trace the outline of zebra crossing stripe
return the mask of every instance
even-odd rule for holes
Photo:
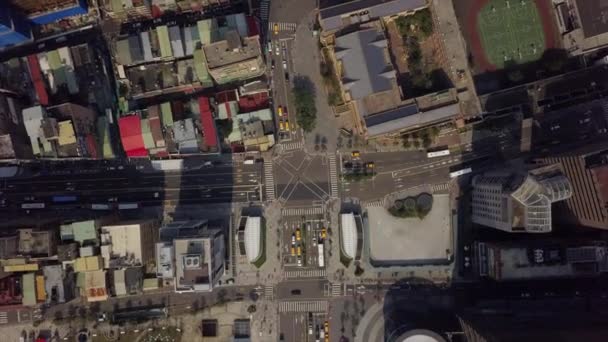
[[[341,296],[342,294],[342,285],[340,284],[331,284],[331,295],[335,297]]]
[[[271,201],[276,199],[275,190],[275,188],[272,162],[264,162],[264,170],[265,178],[264,176],[265,184],[265,191],[267,199]]]
[[[0,312],[0,324],[7,324],[8,322],[8,313],[6,312]]]
[[[379,201],[367,202],[363,205],[366,207],[383,207],[384,205],[384,200],[377,200]]]
[[[338,196],[338,185],[337,174],[336,159],[335,155],[330,155],[329,158],[330,183],[331,187],[331,197],[337,198]]]
[[[300,142],[284,143],[283,143],[279,145],[282,151],[289,151],[302,148],[304,146],[304,142],[302,141],[298,141]]]
[[[435,184],[432,186],[432,190],[435,192],[449,190],[450,188],[450,183],[443,183],[439,184]]]
[[[286,301],[284,302],[280,302],[279,307],[279,312],[328,312],[328,301]]]
[[[274,287],[272,286],[265,286],[264,291],[264,295],[266,300],[273,300],[274,298]]]
[[[282,216],[301,216],[320,215],[324,214],[325,211],[323,207],[315,207],[311,208],[284,208],[281,210],[282,214]]]
[[[295,32],[297,24],[296,23],[276,22],[269,22],[269,31],[274,31],[274,25],[276,24],[278,27],[279,31]]]
[[[306,270],[286,271],[285,273],[285,277],[288,278],[321,278],[326,277],[326,273],[325,269],[315,269],[311,270]]]

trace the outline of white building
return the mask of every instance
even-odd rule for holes
[[[211,291],[224,273],[226,250],[224,236],[220,229],[209,229],[206,220],[198,221],[182,221],[174,222],[165,226],[160,230],[161,242],[156,244],[157,277],[167,280],[172,277],[176,292]]]
[[[567,199],[572,196],[572,190],[570,182],[563,174],[558,165],[552,165],[532,170],[525,174],[513,172],[493,172],[475,176],[473,180],[473,222],[479,224],[507,232],[519,232],[546,233],[552,231],[551,210],[552,203]]]

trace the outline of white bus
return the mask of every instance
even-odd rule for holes
[[[23,203],[21,207],[23,208],[21,209],[44,209],[45,207],[45,203]]]
[[[323,268],[324,266],[324,250],[323,243],[320,243],[316,246],[318,246],[318,261],[319,267]]]
[[[450,171],[450,176],[451,178],[455,178],[472,172],[472,168],[468,167],[470,168],[465,168],[457,171],[451,172]]]
[[[427,152],[427,158],[431,158],[445,156],[451,155],[449,149],[444,149],[446,150],[441,150],[437,151]]]

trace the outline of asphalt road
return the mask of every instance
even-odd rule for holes
[[[317,279],[313,280],[300,280],[286,281],[282,282],[277,285],[277,300],[315,300],[324,298],[324,286],[326,286],[327,282],[326,280],[320,280]],[[291,294],[295,290],[300,290],[302,294]]]
[[[0,182],[0,196],[6,199],[6,206],[0,210],[21,210],[22,203],[44,203],[49,207],[79,206],[86,207],[91,204],[124,203],[138,203],[143,206],[159,205],[165,201],[169,201],[181,204],[240,202],[259,201],[263,182],[261,164],[245,165],[241,163],[225,164],[178,172],[163,172],[141,169],[133,165],[117,166],[101,166],[97,164],[85,168],[79,163],[55,165],[51,171],[43,170],[24,178],[6,179]],[[58,195],[77,196],[77,201],[64,203],[53,203],[52,197]]]

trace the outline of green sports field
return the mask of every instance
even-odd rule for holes
[[[489,0],[479,13],[478,22],[478,28],[482,45],[489,63],[500,69],[511,63],[518,64],[538,60],[544,52],[545,46],[545,40],[542,26],[538,10],[533,0]]]

